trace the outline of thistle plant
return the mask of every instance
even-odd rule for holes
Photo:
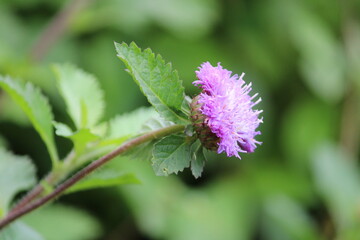
[[[197,79],[193,84],[202,89],[201,93],[192,99],[186,95],[177,71],[173,70],[171,64],[165,63],[161,56],[153,54],[150,49],[142,50],[133,43],[129,45],[115,43],[117,55],[126,65],[127,70],[153,107],[139,109],[127,114],[119,115],[107,122],[101,122],[105,106],[103,94],[95,77],[69,64],[53,66],[57,79],[57,87],[66,105],[67,111],[73,122],[74,128],[55,120],[48,100],[39,89],[31,84],[5,76],[0,76],[0,87],[11,96],[23,110],[46,145],[52,164],[52,168],[48,175],[37,184],[21,199],[13,203],[15,194],[32,186],[35,182],[35,168],[28,157],[17,156],[6,150],[0,148],[0,176],[14,180],[11,186],[0,186],[0,228],[6,234],[6,226],[15,220],[63,194],[91,188],[108,186],[136,181],[134,177],[125,176],[121,173],[106,175],[106,168],[101,172],[101,176],[94,171],[117,156],[124,154],[131,155],[150,160],[156,175],[165,176],[183,171],[186,167],[190,169],[195,178],[201,177],[206,160],[204,149],[240,158],[239,154],[253,152],[260,142],[254,139],[260,133],[257,129],[262,120],[259,116],[262,111],[254,109],[255,105],[261,101],[257,94],[251,95],[251,83],[246,84],[243,79],[244,75],[234,75],[219,64],[214,67],[208,62],[203,63],[196,73]],[[59,158],[53,134],[72,140],[73,148],[63,160]]]

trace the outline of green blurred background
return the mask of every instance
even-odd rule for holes
[[[199,91],[191,84],[195,79],[195,70],[203,61],[218,62],[235,73],[246,73],[245,80],[253,82],[254,93],[258,91],[263,100],[258,107],[264,110],[264,123],[260,127],[262,135],[257,138],[264,143],[253,154],[243,155],[241,160],[210,153],[202,178],[195,180],[187,170],[178,176],[156,177],[148,161],[117,159],[111,165],[120,171],[135,173],[141,184],[86,191],[61,197],[55,204],[30,214],[24,220],[50,240],[120,239],[221,240],[243,239],[272,240],[360,239],[360,177],[358,163],[359,156],[360,66],[360,1],[292,0],[100,0],[47,1],[43,0],[0,0],[0,73],[30,81],[41,87],[53,106],[56,120],[69,122],[64,105],[56,91],[51,64],[70,62],[97,76],[104,91],[107,104],[106,119],[148,104],[136,85],[124,70],[124,65],[116,57],[113,42],[135,42],[142,48],[150,47],[155,53],[159,53],[177,69],[188,94],[193,97]],[[39,177],[45,176],[51,164],[45,147],[20,110],[7,96],[0,91],[0,143],[18,154],[29,155],[36,162]],[[59,151],[64,156],[72,145],[67,140],[57,138]]]

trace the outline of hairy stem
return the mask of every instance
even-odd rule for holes
[[[16,204],[14,208],[11,209],[10,213],[18,210],[22,208],[26,205],[30,203],[37,198],[42,194],[44,189],[42,183],[45,183],[51,186],[52,186],[59,182],[63,179],[66,178],[69,173],[73,168],[70,168],[73,160],[75,156],[74,152],[72,151],[64,160],[62,163],[61,168],[58,168],[54,169],[43,179],[29,192]],[[62,169],[65,167],[67,169]],[[72,166],[75,167],[77,166]]]
[[[17,203],[13,209],[11,209],[10,213],[18,210],[28,204],[39,196],[43,191],[43,186],[39,183],[24,197]],[[43,181],[50,183],[52,178],[52,174],[50,173]]]
[[[183,131],[186,127],[183,125],[174,125],[167,127],[161,129],[150,132],[133,139],[123,144],[115,150],[93,162],[82,169],[74,175],[58,186],[54,191],[47,195],[33,202],[28,204],[21,208],[15,211],[11,211],[5,218],[0,221],[0,230],[6,226],[10,223],[22,216],[34,210],[59,196],[60,195],[69,188],[89,174],[101,166],[117,156],[142,144],[149,141],[156,139],[178,132]]]

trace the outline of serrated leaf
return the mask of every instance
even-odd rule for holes
[[[107,138],[112,139],[120,138],[126,136],[133,136],[139,134],[142,127],[147,121],[157,115],[156,111],[152,108],[140,108],[136,110],[129,113],[124,114],[116,116],[114,119],[110,120],[109,125],[109,132]]]
[[[105,138],[99,145],[103,147],[114,145],[118,145],[131,138],[145,132],[142,131],[142,126],[150,119],[151,119],[159,114],[152,108],[140,108],[134,111],[117,116],[109,121],[108,133],[107,133]],[[150,154],[148,154],[149,150],[149,143],[145,143],[138,147],[129,151],[124,155],[130,156],[133,158],[137,158],[146,159],[151,158],[151,152],[152,148],[150,148]],[[150,157],[147,156],[150,155]]]
[[[3,230],[0,230],[0,240],[25,240],[23,239],[30,240],[45,240],[41,235],[31,228],[24,223],[18,221],[13,223],[7,227]]]
[[[36,183],[35,172],[35,168],[29,158],[24,156],[17,156],[9,152],[4,149],[0,148],[0,208],[0,212],[4,215],[7,211],[11,201],[15,195],[20,191],[25,190],[29,188]],[[1,219],[1,213],[0,216]]]
[[[67,110],[78,129],[85,128],[93,129],[99,121],[102,118],[105,106],[103,98],[103,93],[95,77],[69,64],[63,65],[55,65],[55,71],[57,74],[57,86],[67,106]]]
[[[190,154],[190,149],[191,143],[188,142],[185,136],[177,135],[171,135],[162,139],[155,144],[153,151],[153,157],[152,161],[154,170],[157,176],[166,176],[172,173],[177,173],[185,168],[190,166],[191,155]]]
[[[56,146],[54,140],[52,125],[53,115],[48,101],[38,88],[34,87],[31,83],[23,83],[19,81],[14,80],[9,77],[4,77],[0,76],[0,85],[14,100],[21,107],[44,142],[48,150],[54,165],[56,165],[58,161],[58,156]]]
[[[165,120],[158,115],[154,117],[145,122],[142,127],[140,132],[143,133],[144,133],[166,127],[173,125],[173,123],[169,121]]]
[[[155,140],[148,142],[141,145],[132,150],[126,154],[126,155],[133,159],[137,159],[147,161],[152,159],[152,155],[154,143],[157,141]],[[162,128],[164,128],[173,125],[173,123],[169,121],[167,121],[162,118],[157,114],[156,115],[156,116],[147,120],[143,125],[140,131],[142,134]]]
[[[176,71],[172,70],[171,64],[166,64],[160,55],[155,56],[150,49],[141,50],[135,43],[131,43],[129,46],[125,43],[120,44],[115,42],[115,45],[118,55],[117,55],[125,64],[130,74],[133,78],[149,101],[159,113],[163,117],[168,120],[178,123],[187,123],[187,118],[185,114],[180,111],[185,98],[184,89]]]
[[[127,157],[130,159],[134,160],[149,161],[152,159],[152,155],[153,149],[154,141],[150,141],[152,142],[145,143],[140,145],[134,149],[130,151],[126,154],[123,155]]]
[[[152,108],[141,108],[130,113],[124,114],[116,117],[110,121],[109,132],[109,136],[110,140],[106,140],[102,142],[102,145],[111,144],[120,144],[125,141],[129,138],[139,134],[144,134],[144,133],[173,125],[173,123],[165,120],[161,118],[157,112]],[[142,144],[123,155],[125,155],[131,159],[146,160],[144,161],[151,160],[152,156],[152,152],[154,141],[153,141]]]
[[[205,156],[203,152],[203,149],[198,139],[191,147],[191,171],[194,177],[197,178],[201,176],[206,160]]]

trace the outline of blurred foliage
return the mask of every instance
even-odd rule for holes
[[[0,199],[0,217],[5,216],[9,208],[12,198],[20,191],[28,189],[34,185],[36,181],[35,176],[35,168],[32,164],[30,158],[24,157],[16,156],[2,148],[0,148],[0,183],[1,196]],[[11,182],[11,184],[8,183]]]
[[[189,96],[194,96],[198,91],[190,84],[195,78],[194,70],[204,61],[219,62],[235,73],[246,72],[245,81],[253,81],[254,89],[264,98],[259,108],[264,109],[264,123],[261,127],[262,134],[259,138],[263,143],[254,154],[243,155],[242,161],[206,152],[209,160],[201,178],[194,180],[189,171],[168,177],[156,177],[149,162],[119,158],[108,165],[121,170],[122,176],[136,176],[140,184],[85,191],[60,198],[59,202],[68,206],[56,205],[40,210],[12,225],[13,232],[20,228],[29,232],[27,239],[41,239],[40,234],[46,239],[174,239],[259,239],[263,240],[296,239],[360,239],[360,182],[358,161],[359,157],[360,123],[360,1],[295,0],[239,1],[223,0],[97,0],[50,1],[40,0],[1,0],[0,7],[0,74],[23,79],[41,87],[54,107],[55,120],[71,124],[65,106],[55,88],[55,78],[49,66],[54,63],[73,63],[100,79],[106,105],[103,121],[148,104],[116,56],[113,42],[135,42],[142,48],[151,47],[155,53],[159,53],[177,69]],[[48,170],[50,159],[40,138],[30,126],[22,112],[6,94],[0,91],[0,146],[5,146],[20,155],[28,154],[37,164],[39,177],[43,177]],[[65,21],[63,32],[58,26],[50,36],[45,31],[60,12],[71,13]],[[56,138],[60,156],[71,148],[67,140]],[[52,35],[57,36],[48,48],[39,42],[44,36],[48,41]],[[32,226],[39,234],[31,231]]]
[[[64,239],[72,240],[83,239],[96,239],[101,233],[101,228],[99,223],[94,217],[89,214],[78,209],[70,207],[57,204],[56,205],[48,206],[43,208],[38,211],[28,215],[22,220],[37,231],[41,233],[45,239],[61,240]]]

